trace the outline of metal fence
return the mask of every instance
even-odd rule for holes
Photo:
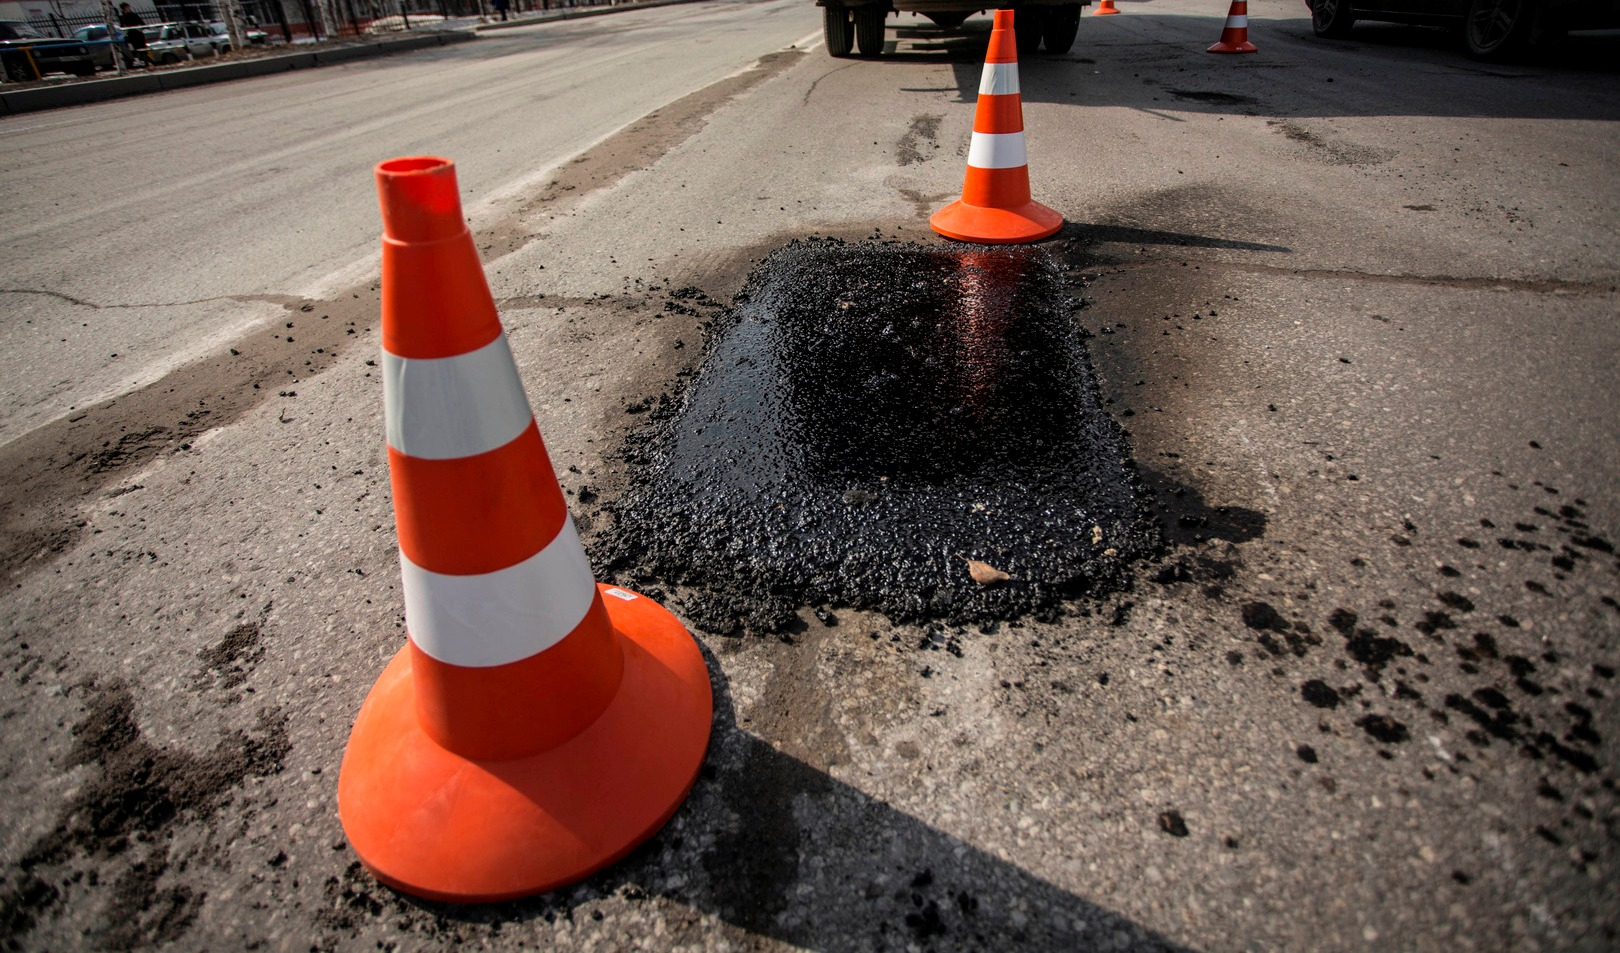
[[[133,9],[148,26],[161,23],[193,21],[206,23],[223,20],[223,11],[211,3],[178,3],[156,5],[142,9]],[[72,16],[50,13],[42,17],[36,17],[28,20],[29,24],[41,32],[51,36],[70,37],[79,29],[88,26],[100,26],[107,22],[100,13]],[[274,6],[273,2],[264,5]]]

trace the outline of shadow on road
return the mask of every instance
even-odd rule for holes
[[[1062,951],[1090,949],[1165,951],[1185,949],[1116,914],[850,786],[737,727],[730,691],[716,659],[706,651],[716,702],[714,733],[705,769],[677,821],[623,861],[572,890],[503,904],[461,908],[406,900],[440,919],[482,928],[505,922],[584,918],[594,905],[615,896],[637,899],[653,894],[714,916],[748,934],[773,938],[812,951],[1024,949]],[[1052,857],[1055,846],[1045,843],[1037,852]]]
[[[1249,31],[1261,52],[1245,56],[1210,56],[1204,49],[1220,36],[1225,16],[1173,16],[1146,12],[1145,3],[1121,1],[1121,17],[1083,18],[1077,43],[1067,54],[1023,53],[1019,58],[1023,102],[1289,118],[1390,115],[1620,121],[1620,98],[1613,94],[1614,77],[1620,74],[1620,31],[1576,33],[1554,48],[1511,63],[1482,63],[1465,57],[1455,33],[1439,29],[1380,23],[1359,23],[1348,40],[1325,40],[1312,35],[1309,18],[1251,19]],[[950,63],[958,102],[976,103],[991,21],[977,18],[948,31],[917,18],[891,26],[887,53],[873,64]]]
[[[1064,226],[1060,237],[1071,237],[1087,246],[1108,243],[1139,245],[1157,245],[1284,253],[1291,253],[1292,249],[1286,246],[1219,238],[1210,236],[1131,227],[1105,223],[1068,222]]]

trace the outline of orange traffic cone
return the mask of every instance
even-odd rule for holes
[[[1031,199],[1017,65],[1017,53],[1012,10],[996,10],[980,87],[962,197],[931,216],[930,225],[940,235],[963,242],[1014,243],[1034,241],[1054,234],[1062,225],[1062,215]]]
[[[1247,0],[1233,0],[1219,41],[1208,48],[1206,52],[1219,53],[1248,53],[1257,52],[1257,48],[1248,39]]]
[[[1098,7],[1092,13],[1093,16],[1118,14],[1122,11],[1117,9],[1113,0],[1100,0]]]
[[[387,441],[400,547],[408,641],[383,672],[356,717],[337,785],[340,820],[351,845],[378,880],[405,893],[446,902],[482,902],[520,897],[574,882],[622,857],[661,827],[686,798],[705,754],[712,715],[711,684],[697,643],[674,616],[641,595],[595,584],[528,403],[460,208],[453,163],[425,157],[389,160],[376,167],[384,223],[382,328]]]

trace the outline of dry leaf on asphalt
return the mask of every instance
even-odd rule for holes
[[[981,561],[966,558],[970,575],[975,582],[981,585],[992,585],[1007,581],[1014,578],[1007,573]]]

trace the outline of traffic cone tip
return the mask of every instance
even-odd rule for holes
[[[1017,56],[1014,23],[1014,11],[999,9],[995,11],[993,25],[986,56],[986,63],[1017,63]]]
[[[437,157],[423,156],[398,158],[379,163],[375,169],[386,239],[402,242],[431,242],[457,237],[467,228],[462,216],[453,161]]]

